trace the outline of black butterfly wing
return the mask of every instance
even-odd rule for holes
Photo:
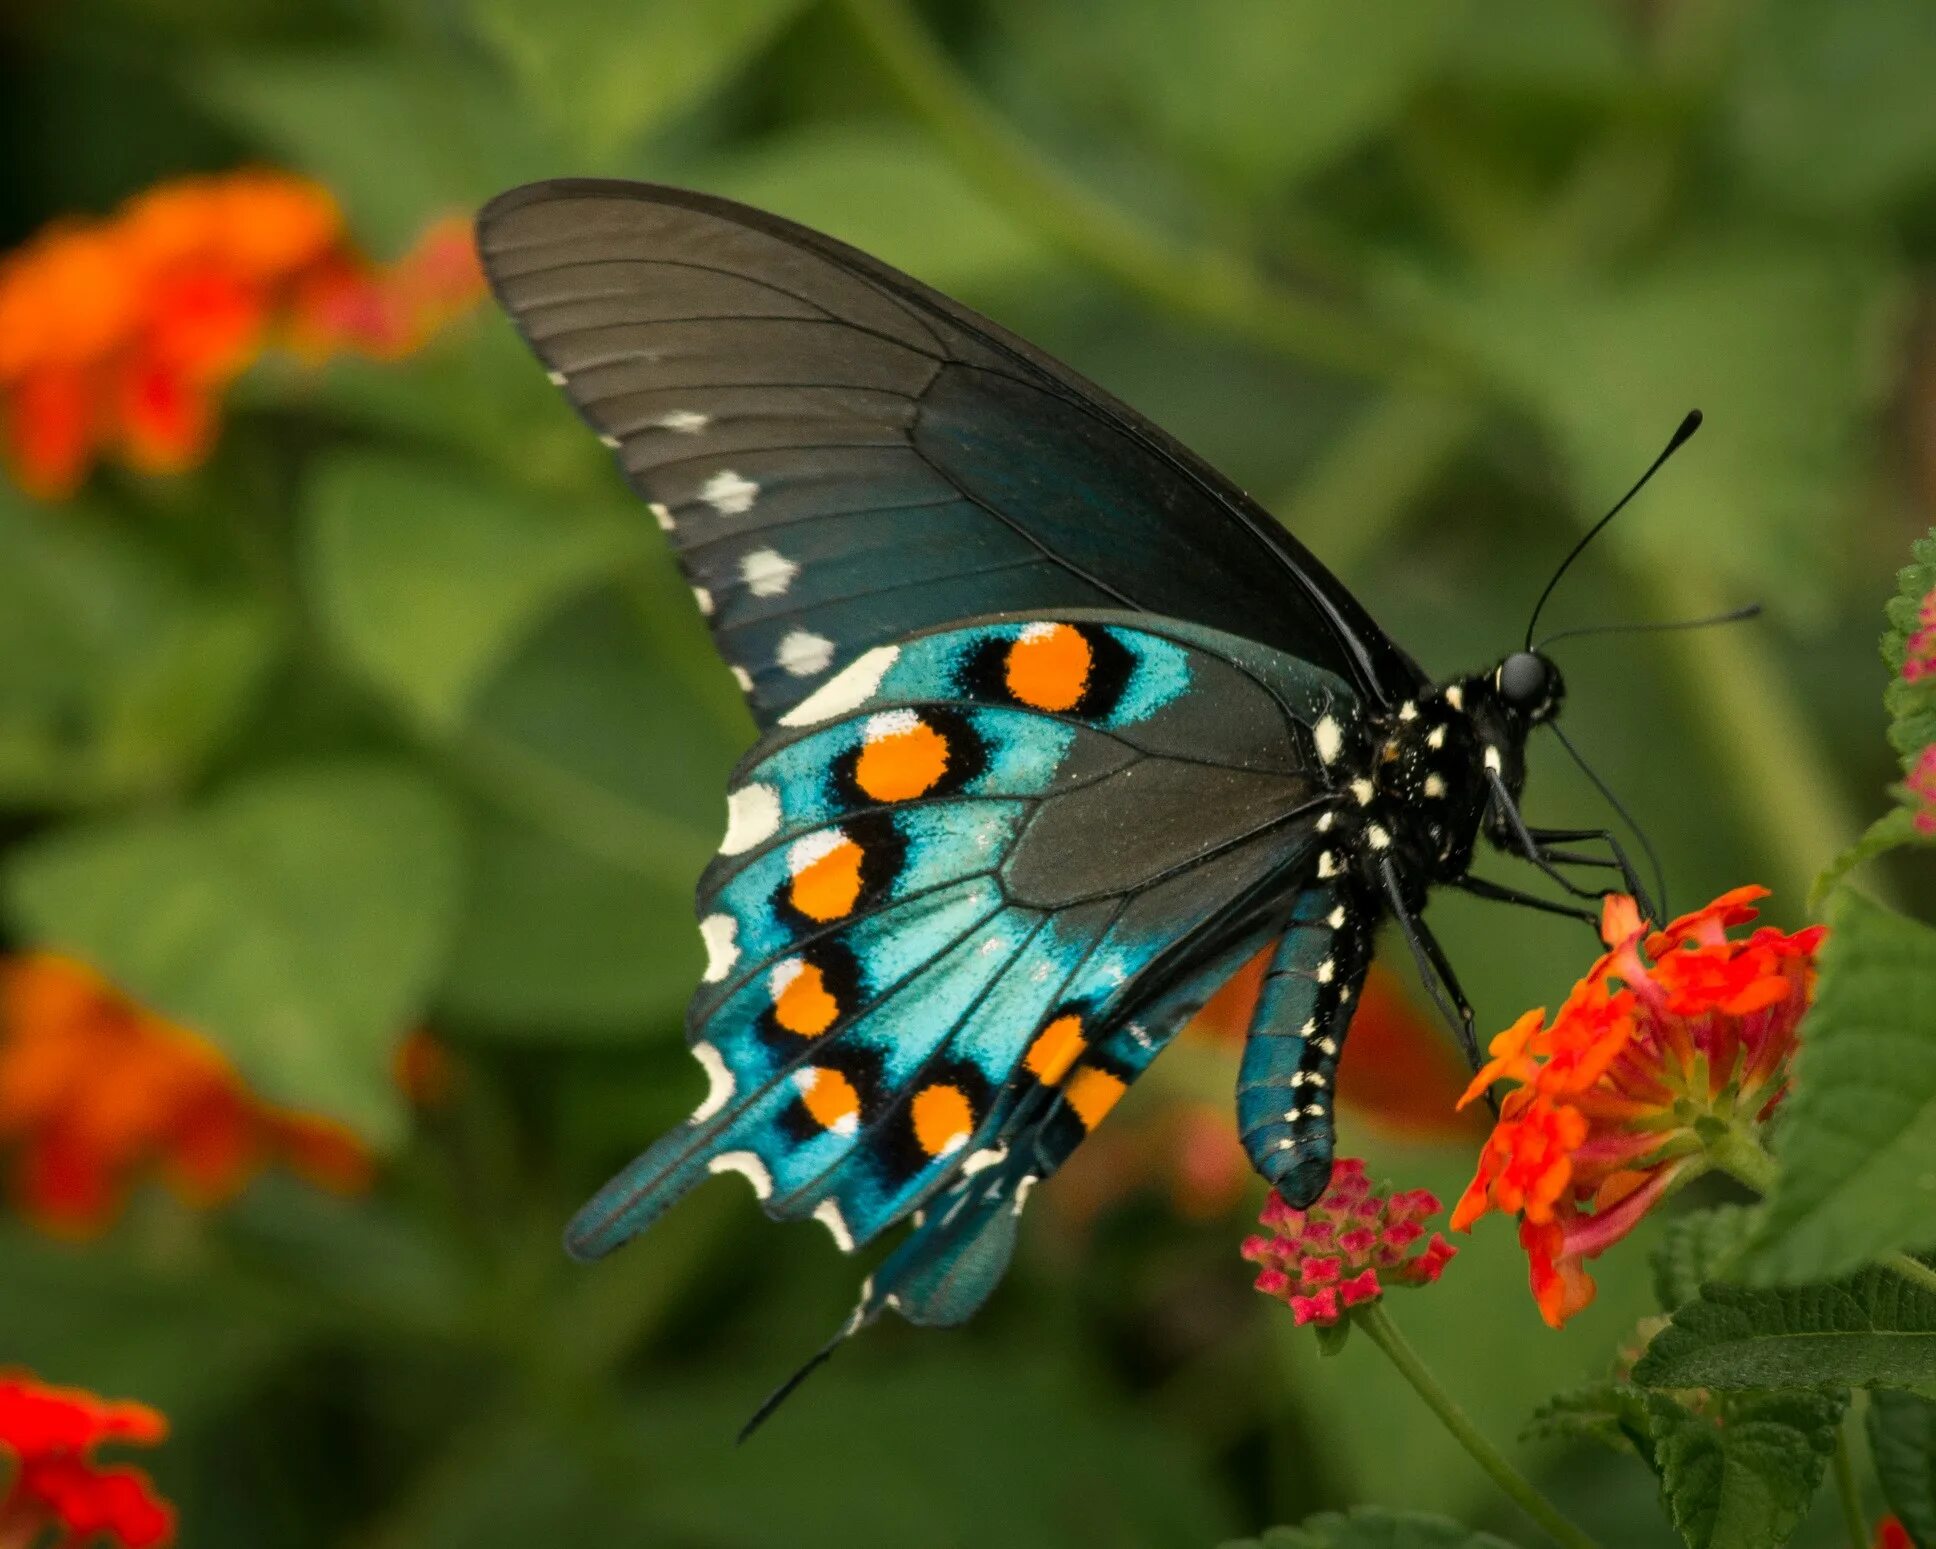
[[[1335,673],[1371,705],[1388,706],[1416,692],[1422,675],[1334,577],[1253,501],[1147,420],[995,324],[842,243],[757,210],[685,190],[620,182],[562,179],[513,190],[491,202],[478,217],[478,246],[497,298],[665,527],[721,649],[765,727],[865,650],[965,616],[1056,608],[1123,608],[1182,618],[1263,643]]]

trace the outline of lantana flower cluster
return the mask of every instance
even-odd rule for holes
[[[53,1532],[61,1545],[113,1544],[125,1549],[157,1549],[174,1541],[174,1512],[142,1470],[125,1464],[102,1464],[93,1457],[94,1448],[110,1444],[154,1445],[165,1438],[168,1424],[160,1413],[139,1403],[105,1401],[86,1391],[48,1386],[23,1374],[0,1372],[0,1460],[11,1458],[11,1479],[0,1498],[0,1545],[31,1545]]]
[[[374,1160],[356,1135],[332,1119],[271,1107],[251,1093],[225,1055],[203,1039],[134,1004],[82,964],[51,954],[31,954],[0,963],[0,1147],[10,1148],[9,1181],[17,1208],[36,1226],[62,1236],[86,1236],[109,1225],[134,1181],[152,1172],[188,1204],[206,1207],[226,1202],[269,1164],[279,1162],[314,1184],[345,1194],[365,1190],[373,1180]]]
[[[1244,1240],[1241,1255],[1258,1266],[1255,1289],[1286,1303],[1297,1325],[1335,1326],[1350,1309],[1381,1298],[1387,1285],[1421,1286],[1436,1281],[1457,1250],[1437,1232],[1420,1248],[1426,1222],[1442,1208],[1439,1200],[1425,1189],[1387,1194],[1371,1185],[1360,1159],[1340,1159],[1324,1194],[1310,1209],[1294,1209],[1273,1191],[1259,1218],[1265,1230]]]
[[[1822,926],[1788,934],[1765,926],[1738,940],[1727,933],[1754,920],[1763,888],[1744,886],[1656,932],[1646,930],[1631,897],[1608,898],[1601,925],[1607,948],[1548,1026],[1543,1008],[1530,1012],[1498,1037],[1462,1101],[1471,1103],[1501,1079],[1515,1082],[1450,1225],[1465,1230],[1489,1210],[1518,1215],[1535,1298],[1546,1321],[1556,1327],[1590,1303],[1596,1290],[1584,1263],[1624,1237],[1669,1190],[1709,1165],[1707,1138],[1766,1120],[1785,1089],[1800,1022],[1812,993]]]
[[[482,293],[482,283],[467,227],[460,218],[438,223],[397,264],[378,266],[350,243],[338,204],[327,190],[298,176],[263,170],[176,180],[143,192],[105,220],[57,222],[0,261],[0,445],[14,477],[27,491],[47,500],[70,495],[104,455],[149,473],[175,473],[202,461],[215,442],[220,394],[265,349],[279,345],[312,362],[346,351],[387,359],[409,354]]]

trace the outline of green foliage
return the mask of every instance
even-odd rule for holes
[[[1929,1057],[1936,1030],[1936,931],[1844,890],[1835,900],[1815,1004],[1808,1015],[1792,1093],[1775,1143],[1783,1171],[1763,1222],[1736,1271],[1759,1283],[1810,1280],[1841,1274],[1886,1251],[1929,1246],[1936,1195],[1936,1065]]]
[[[1755,1393],[1729,1404],[1719,1421],[1658,1395],[1649,1400],[1654,1461],[1673,1523],[1690,1549],[1769,1549],[1787,1543],[1813,1498],[1828,1463],[1847,1401],[1845,1393]]]
[[[1892,1272],[1872,1268],[1840,1283],[1757,1290],[1723,1284],[1704,1285],[1699,1298],[1674,1312],[1670,1325],[1654,1337],[1632,1374],[1639,1385],[1666,1389],[1709,1388],[1728,1390],[1798,1387],[1826,1384],[1869,1387],[1903,1387],[1936,1380],[1936,1294],[1911,1284]]]
[[[1222,1549],[1511,1549],[1507,1542],[1489,1533],[1474,1532],[1446,1518],[1415,1512],[1389,1512],[1371,1507],[1358,1507],[1349,1513],[1325,1512],[1296,1525],[1270,1528],[1259,1538],[1228,1542]]]
[[[1652,1257],[1655,1296],[1663,1312],[1670,1313],[1697,1298],[1703,1285],[1725,1276],[1739,1252],[1757,1229],[1762,1212],[1756,1207],[1730,1205],[1689,1212],[1671,1221]]]
[[[1872,1395],[1867,1420],[1868,1437],[1878,1477],[1890,1511],[1903,1523],[1918,1546],[1936,1545],[1936,1400],[1911,1392],[1883,1391]]]
[[[1618,1452],[1624,1452],[1653,1464],[1652,1422],[1649,1396],[1627,1383],[1607,1379],[1554,1397],[1537,1408],[1524,1433],[1528,1439],[1588,1440]]]
[[[389,1076],[391,1047],[427,1008],[452,929],[459,879],[460,839],[448,807],[435,788],[402,767],[344,763],[255,775],[194,809],[166,816],[107,819],[67,829],[13,850],[4,871],[5,905],[28,938],[75,953],[139,1000],[211,1036],[263,1094],[278,1102],[339,1117],[379,1144],[392,1145],[402,1138],[403,1108]]]
[[[1899,571],[1897,593],[1886,604],[1888,628],[1882,643],[1882,656],[1892,675],[1883,700],[1891,718],[1889,740],[1908,768],[1922,750],[1936,740],[1936,673],[1912,683],[1902,676],[1911,637],[1930,626],[1921,616],[1936,592],[1936,530],[1914,543],[1912,563]]]

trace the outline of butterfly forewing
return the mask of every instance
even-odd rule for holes
[[[1333,672],[1369,704],[1391,704],[1416,690],[1419,672],[1318,562],[1238,490],[1140,416],[990,322],[837,241],[731,202],[649,185],[563,180],[512,191],[479,217],[479,250],[501,303],[664,527],[761,725],[778,718],[866,650],[939,625],[996,612],[1115,607],[1191,620],[1258,641]]]

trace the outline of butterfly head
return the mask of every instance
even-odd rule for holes
[[[1529,728],[1556,717],[1564,698],[1565,685],[1557,666],[1547,657],[1534,651],[1522,650],[1509,655],[1493,670],[1492,681],[1501,707],[1508,716],[1519,719]]]

